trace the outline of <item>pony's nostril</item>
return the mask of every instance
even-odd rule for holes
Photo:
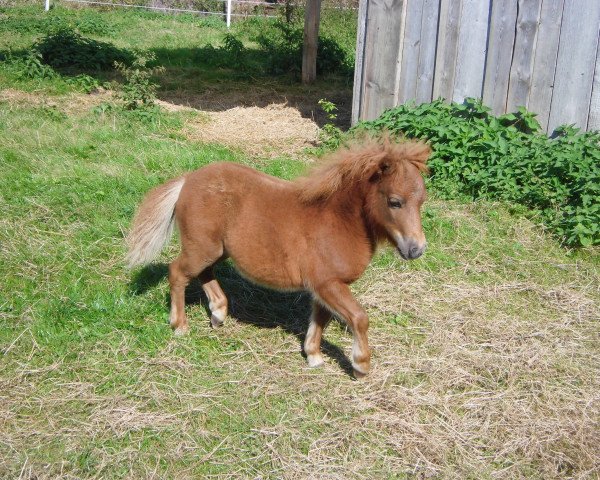
[[[409,251],[409,256],[411,259],[415,259],[422,255],[423,250],[417,246],[412,246]]]

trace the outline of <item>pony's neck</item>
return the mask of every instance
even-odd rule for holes
[[[371,255],[373,255],[380,240],[380,228],[376,226],[372,220],[367,207],[367,197],[366,192],[351,190],[348,190],[335,193],[329,200],[329,203],[336,211],[340,217],[344,219],[349,228],[355,230],[357,234],[357,238],[361,239],[361,243],[368,243],[371,251]]]

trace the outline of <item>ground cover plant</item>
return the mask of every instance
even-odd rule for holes
[[[596,478],[600,473],[596,455],[600,437],[600,347],[597,341],[600,304],[600,261],[596,247],[569,251],[518,210],[485,198],[445,200],[432,188],[423,219],[430,246],[424,257],[413,263],[402,262],[391,250],[379,251],[365,277],[352,288],[369,313],[374,374],[359,383],[348,373],[351,337],[345,326],[334,322],[325,333],[325,366],[320,370],[308,370],[300,349],[309,314],[309,301],[303,294],[270,292],[249,284],[227,263],[217,273],[230,300],[231,314],[222,330],[211,330],[201,287],[195,283],[187,292],[192,333],[186,337],[174,337],[169,329],[166,263],[178,253],[174,242],[151,268],[130,272],[124,268],[124,237],[137,204],[148,189],[178,174],[218,160],[241,162],[285,179],[299,176],[310,162],[303,153],[266,157],[196,139],[189,131],[207,126],[206,112],[163,102],[158,114],[145,117],[120,108],[104,108],[112,93],[86,93],[61,73],[43,80],[17,75],[25,66],[0,64],[0,275],[0,478],[429,478]],[[182,52],[215,41],[186,29],[197,19],[124,14],[131,34],[114,42],[120,49],[144,49],[143,36],[154,51],[161,41],[175,48],[156,54],[168,78],[199,72]],[[44,34],[9,32],[0,50],[25,48]],[[90,18],[119,32],[121,20],[113,12],[82,11]],[[185,77],[177,94],[194,104],[200,85]],[[11,21],[29,17],[31,10],[1,11]],[[80,18],[83,12],[64,10],[65,18]],[[205,78],[201,88],[219,89]],[[162,93],[176,91],[161,81]],[[178,39],[164,31],[183,31]]]

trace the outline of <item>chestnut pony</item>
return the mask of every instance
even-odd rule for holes
[[[168,240],[175,222],[180,232],[181,254],[169,266],[169,278],[171,293],[170,323],[177,334],[184,334],[189,328],[184,309],[184,291],[191,279],[198,276],[209,301],[212,326],[220,326],[227,315],[227,298],[213,275],[213,265],[230,256],[240,273],[256,283],[279,290],[307,290],[313,297],[312,313],[304,345],[309,366],[316,367],[323,363],[320,347],[323,330],[333,314],[346,321],[353,333],[352,364],[357,377],[365,375],[370,369],[370,352],[367,339],[368,319],[366,312],[352,295],[349,287],[365,270],[380,242],[387,240],[393,244],[403,259],[416,259],[423,253],[426,243],[421,223],[420,209],[426,197],[422,174],[431,148],[419,142],[393,143],[386,139],[381,141],[372,140],[343,149],[332,155],[305,177],[290,182],[269,176],[242,165],[231,163],[214,163],[160,185],[147,194],[136,215],[128,240],[129,245],[128,262],[131,267],[148,263],[157,255]]]

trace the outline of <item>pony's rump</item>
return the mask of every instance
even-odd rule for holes
[[[140,265],[148,264],[158,255],[171,236],[175,220],[174,215],[174,210],[186,177],[180,177],[171,180],[151,190],[144,199],[137,212],[130,232],[127,238],[129,249],[126,259],[130,268]]]

